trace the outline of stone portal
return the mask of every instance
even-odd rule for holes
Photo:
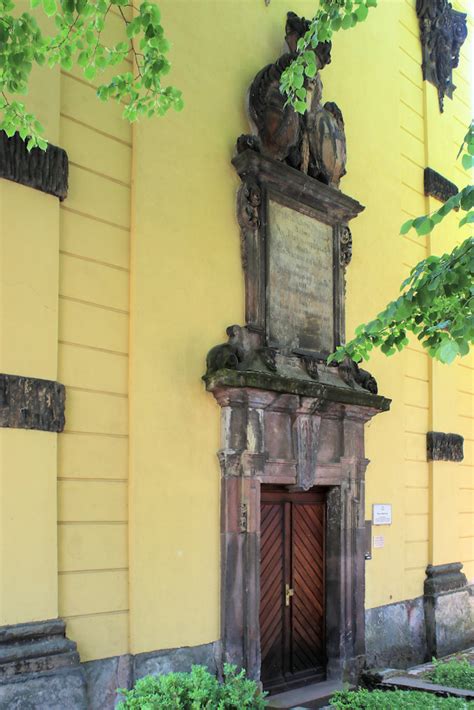
[[[345,169],[345,141],[342,115],[335,103],[321,105],[322,85],[318,76],[308,87],[310,98],[305,118],[295,114],[278,91],[281,73],[292,61],[297,40],[306,30],[309,23],[289,12],[286,37],[290,52],[257,74],[250,91],[250,113],[257,135],[240,136],[233,164],[241,180],[236,212],[241,229],[242,257],[246,291],[246,326],[228,326],[228,342],[212,348],[207,357],[206,385],[221,407],[222,446],[219,455],[222,473],[221,515],[222,559],[221,625],[223,660],[245,668],[251,678],[261,679],[261,634],[259,619],[261,564],[261,500],[266,498],[268,486],[278,486],[280,491],[324,491],[324,589],[318,591],[324,596],[324,662],[319,653],[317,673],[334,678],[354,678],[363,664],[365,651],[364,608],[365,561],[364,480],[367,463],[364,450],[364,425],[374,415],[389,408],[390,401],[379,395],[374,377],[348,360],[339,366],[327,365],[327,357],[344,339],[345,270],[351,259],[352,239],[348,224],[364,207],[337,188]],[[324,44],[314,50],[319,69],[330,61],[330,45]],[[289,581],[282,574],[281,593],[284,605],[293,603]],[[304,582],[309,591],[315,583],[309,563]],[[283,664],[293,679],[297,674],[289,656]]]

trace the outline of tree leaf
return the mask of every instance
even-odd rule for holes
[[[450,364],[455,358],[459,352],[459,345],[454,341],[450,339],[444,341],[437,351],[437,355],[441,362],[446,364]]]
[[[51,17],[56,13],[57,9],[56,0],[43,0],[43,6],[45,13],[48,17]]]
[[[461,227],[465,225],[465,224],[469,224],[474,222],[474,212],[469,212],[465,217],[460,220],[459,227]]]
[[[416,228],[417,233],[420,237],[426,235],[432,231],[434,225],[433,224],[432,220],[428,217],[424,217],[423,219]]]
[[[466,153],[462,156],[462,164],[465,170],[469,170],[473,167],[474,163],[474,156]]]
[[[403,235],[407,234],[413,226],[414,219],[410,219],[403,224],[400,229],[400,234]]]
[[[363,4],[361,4],[357,9],[355,12],[356,16],[359,21],[363,21],[367,18],[368,12],[368,8]]]

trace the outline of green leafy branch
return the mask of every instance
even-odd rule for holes
[[[319,10],[310,22],[310,26],[304,36],[299,39],[297,45],[297,55],[295,59],[282,74],[280,86],[281,92],[287,96],[287,101],[299,114],[304,114],[307,109],[307,79],[313,79],[316,75],[318,70],[316,56],[314,51],[319,43],[330,41],[334,32],[341,29],[346,30],[355,26],[366,19],[370,8],[377,6],[377,0],[321,0]]]
[[[470,211],[474,206],[474,185],[468,185],[445,202],[440,209],[430,215],[425,215],[406,221],[402,226],[400,230],[400,234],[405,235],[413,228],[420,237],[429,234],[435,226],[441,222],[450,212],[461,209],[469,213],[460,220],[459,227],[474,222],[474,213]],[[465,170],[471,170],[474,165],[474,122],[470,126],[458,153],[458,159],[464,149],[466,150],[462,156],[462,164]]]
[[[49,36],[43,34],[35,17],[26,12],[14,18],[15,4],[13,0],[0,0],[0,128],[10,136],[18,132],[30,151],[34,147],[46,148],[47,143],[43,136],[44,130],[38,119],[15,96],[27,94],[30,75],[34,64],[52,67],[59,65],[66,71],[71,71],[75,64],[81,68],[86,79],[92,81],[107,70],[128,61],[130,69],[113,76],[109,82],[101,84],[96,92],[103,101],[111,99],[124,104],[123,117],[131,122],[142,116],[164,115],[171,107],[178,111],[184,107],[181,92],[173,86],[164,86],[162,81],[171,68],[167,57],[170,47],[161,24],[160,11],[155,3],[144,0],[136,7],[129,4],[128,0],[31,0],[32,8],[42,9],[47,16],[53,18],[57,30],[56,34]],[[123,21],[123,37],[115,44],[106,47],[101,39],[110,11],[115,11]],[[124,11],[132,7],[133,15],[129,20]]]
[[[328,362],[341,362],[346,356],[358,362],[368,358],[372,348],[379,348],[387,357],[402,349],[409,343],[407,333],[412,332],[427,350],[428,354],[444,363],[451,363],[456,357],[467,355],[474,340],[474,238],[470,237],[451,251],[441,256],[431,256],[418,263],[401,285],[402,294],[383,309],[374,320],[355,329],[355,337],[345,345],[341,346],[329,357]],[[474,185],[468,185],[444,204],[437,212],[411,220],[402,225],[401,233],[405,234],[412,228],[421,236],[428,234],[442,219],[454,209],[462,209],[468,213],[459,223],[459,228],[474,221]],[[465,167],[469,164],[464,158],[474,156],[473,126],[471,125],[461,148],[465,148],[463,163]]]

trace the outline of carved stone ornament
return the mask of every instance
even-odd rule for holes
[[[423,58],[422,68],[423,72],[423,78],[436,86],[438,91],[440,112],[443,112],[444,96],[452,98],[455,87],[452,78],[453,69],[458,66],[460,49],[467,36],[467,15],[453,9],[451,3],[446,0],[417,0],[416,11],[419,19]]]
[[[62,201],[67,197],[68,187],[68,156],[64,150],[50,143],[45,151],[34,147],[29,153],[25,143],[17,133],[10,139],[4,131],[0,131],[0,177],[4,178],[58,197]]]
[[[341,230],[340,241],[340,265],[345,268],[350,264],[352,257],[352,235],[350,230],[348,226],[344,226]]]
[[[307,356],[302,358],[303,360],[306,371],[311,379],[315,380],[319,380],[318,367],[318,361],[315,359]]]
[[[424,169],[424,189],[425,195],[433,197],[442,202],[446,202],[451,197],[457,194],[459,190],[456,184],[453,183],[436,171],[428,167]]]
[[[355,362],[346,357],[339,367],[339,373],[344,382],[353,388],[357,385],[374,394],[378,394],[378,386],[374,377],[367,371],[360,368]]]
[[[52,432],[62,432],[65,424],[65,390],[64,385],[54,381],[3,374],[0,374],[0,427],[11,428],[33,429]]]
[[[309,28],[309,22],[304,18],[300,18],[294,13],[288,12],[285,37],[289,52],[283,55],[275,62],[265,67],[257,74],[250,87],[249,100],[249,113],[252,127],[256,135],[239,137],[236,151],[241,152],[247,149],[259,150],[263,155],[285,163],[333,187],[338,187],[340,179],[346,173],[346,143],[342,113],[334,102],[322,103],[322,85],[319,72],[314,79],[304,79],[307,92],[308,109],[303,117],[286,103],[286,98],[280,91],[281,75],[296,57],[296,44]],[[314,51],[318,70],[323,69],[331,60],[331,42],[325,42],[318,45]]]
[[[461,435],[450,433],[434,432],[432,431],[427,433],[427,459],[435,461],[447,461],[458,462],[462,461],[464,457],[463,448],[464,439]]]

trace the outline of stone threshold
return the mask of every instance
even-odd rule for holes
[[[344,689],[341,681],[333,681],[329,680],[311,684],[295,689],[293,689],[270,696],[267,699],[269,710],[301,710],[321,708],[325,707],[328,703],[330,697],[335,691]]]
[[[364,672],[363,676],[364,684],[371,688],[378,688],[386,690],[413,690],[431,693],[441,697],[457,697],[474,702],[474,691],[436,684],[423,677],[427,673],[435,667],[432,661],[409,668],[405,671],[388,668],[382,670],[376,669]],[[443,657],[439,660],[443,662],[464,658],[474,665],[474,646]]]
[[[468,700],[474,701],[474,691],[466,689],[453,688],[448,686],[439,685],[420,678],[405,676],[392,676],[381,682],[381,688],[389,690],[413,690],[431,693],[443,697],[456,697]]]

